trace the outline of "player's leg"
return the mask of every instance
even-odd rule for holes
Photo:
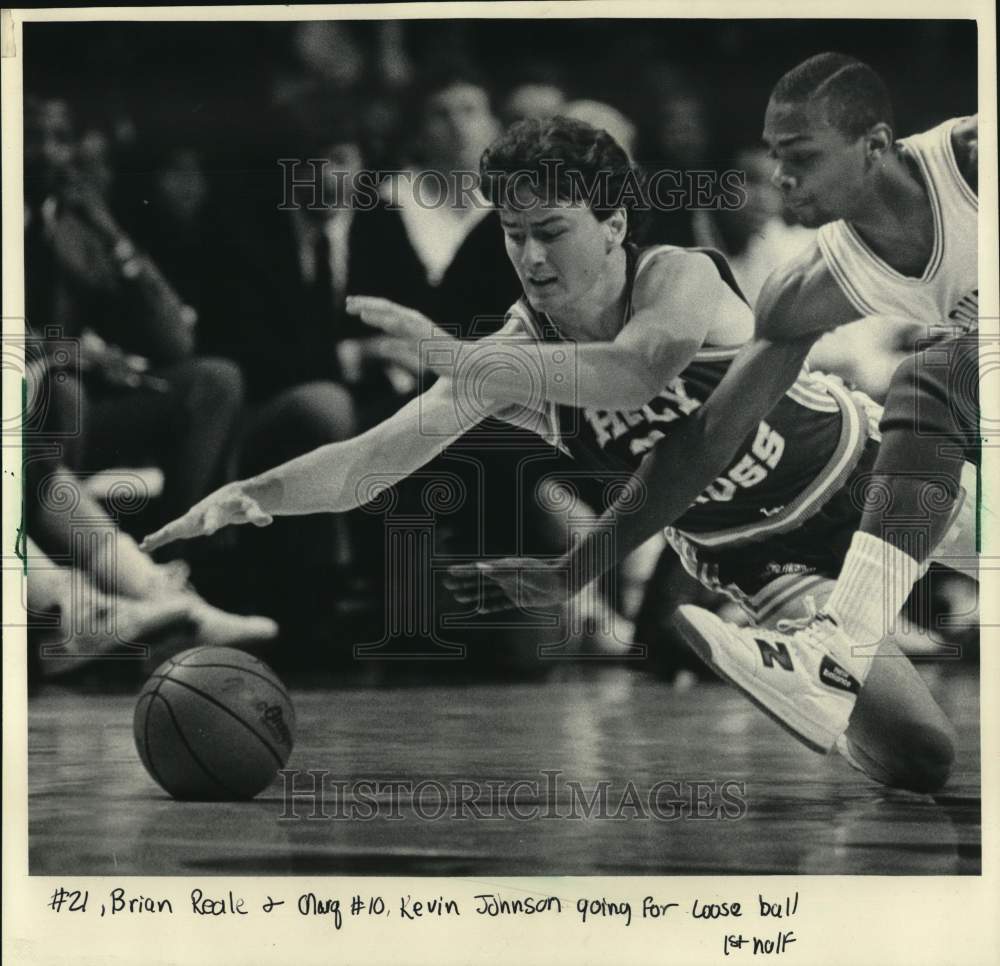
[[[970,335],[922,350],[901,365],[893,378],[881,426],[883,440],[873,475],[865,482],[866,510],[846,558],[838,582],[826,608],[849,637],[862,644],[880,640],[904,604],[929,557],[953,523],[966,459],[978,462],[979,373],[976,335]]]
[[[891,636],[881,641],[854,706],[845,735],[837,746],[853,764],[873,779],[887,785],[923,792],[934,791],[945,784],[951,769],[957,737],[953,727],[935,700],[915,667]],[[835,585],[834,580],[814,578],[798,594],[779,596],[766,587],[757,598],[768,602],[756,613],[762,627],[781,629],[786,621],[802,621],[825,605]]]
[[[736,628],[700,608],[680,608],[678,626],[693,647],[805,743],[824,752],[830,749],[853,726],[846,750],[855,744],[873,772],[886,769],[892,782],[923,790],[939,786],[950,765],[951,735],[927,708],[925,697],[908,670],[894,658],[873,660],[935,546],[954,519],[964,460],[978,456],[978,346],[974,335],[926,349],[901,367],[893,381],[882,426],[886,437],[873,474],[889,498],[866,512],[862,532],[855,534],[836,586],[818,615],[795,633]],[[903,749],[888,760],[883,754],[893,748],[880,729],[902,742]],[[855,719],[857,698],[872,673],[872,684]],[[774,674],[775,668],[795,671],[792,675]]]

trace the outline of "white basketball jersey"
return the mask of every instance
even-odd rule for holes
[[[977,217],[979,200],[960,173],[951,142],[951,131],[961,119],[952,119],[926,132],[902,140],[905,151],[917,161],[926,184],[934,218],[934,246],[928,265],[920,278],[903,276],[875,255],[848,222],[836,221],[820,227],[817,240],[827,267],[852,305],[864,316],[879,315],[900,316],[924,323],[931,329],[968,331],[978,329]]]

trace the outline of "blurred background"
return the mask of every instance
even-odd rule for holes
[[[326,158],[330,194],[348,202],[358,171],[476,170],[480,153],[505,125],[521,117],[567,113],[609,130],[646,169],[746,172],[747,202],[739,211],[683,208],[652,213],[643,227],[646,241],[720,248],[751,300],[773,268],[808,244],[812,234],[784,217],[759,136],[769,89],[786,70],[821,50],[841,50],[869,62],[889,84],[901,137],[976,110],[976,25],[959,21],[453,21],[275,23],[92,23],[25,25],[25,181],[27,322],[41,349],[28,383],[37,414],[26,435],[26,517],[33,576],[28,588],[35,680],[67,676],[101,683],[132,675],[137,661],[92,661],[121,651],[116,638],[150,643],[156,656],[200,642],[258,647],[279,668],[361,674],[548,675],[560,662],[537,657],[604,658],[683,682],[702,672],[665,626],[678,602],[707,599],[656,539],[583,603],[583,620],[540,627],[515,616],[504,627],[467,617],[458,630],[440,621],[457,610],[438,581],[441,562],[482,554],[555,554],[601,507],[607,491],[531,436],[486,424],[369,508],[340,517],[284,518],[265,530],[224,533],[150,561],[134,542],[222,483],[367,429],[413,397],[423,379],[418,360],[381,357],[371,334],[342,311],[346,293],[384,295],[476,337],[494,330],[519,292],[493,212],[477,206],[422,207],[388,174],[374,186],[383,200],[371,210],[281,211],[287,179],[278,159]],[[920,333],[904,319],[865,319],[821,341],[812,362],[881,400],[895,365]],[[975,655],[978,636],[974,585],[951,574],[931,573],[910,602],[917,626],[934,630],[933,656]],[[80,553],[80,530],[98,527],[102,549]]]

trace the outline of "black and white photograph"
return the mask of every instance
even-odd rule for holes
[[[627,910],[603,899],[576,904],[573,877],[737,877],[669,916],[736,917],[725,898],[751,877],[896,877],[978,878],[984,875],[980,569],[989,594],[990,469],[1000,325],[978,301],[986,261],[980,259],[980,112],[983,23],[972,19],[769,18],[588,15],[486,14],[447,4],[403,19],[358,5],[236,20],[189,8],[189,15],[26,18],[17,24],[16,103],[4,95],[5,139],[4,259],[16,248],[23,275],[4,275],[4,566],[6,658],[16,643],[26,702],[26,874],[54,882],[44,921],[58,929],[82,901],[87,915],[158,914],[157,886],[186,877],[237,913],[231,881],[282,878],[285,918],[353,916],[295,880],[382,876],[386,923],[417,918],[621,920]],[[712,955],[757,955],[736,921],[717,925]],[[792,927],[799,894],[794,878],[775,892]],[[449,900],[445,877],[475,880],[475,899]],[[802,942],[786,954],[816,964],[834,953]],[[545,877],[533,891],[501,888],[504,877]],[[425,889],[395,896],[395,877],[424,879]],[[983,151],[995,160],[995,91]],[[652,900],[628,920],[668,917]]]

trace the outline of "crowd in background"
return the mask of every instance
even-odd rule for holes
[[[414,173],[476,171],[482,151],[505,125],[524,117],[569,114],[611,132],[645,171],[743,172],[746,202],[734,209],[692,205],[650,211],[640,231],[643,242],[719,248],[751,301],[772,269],[810,243],[811,232],[786,220],[758,134],[769,87],[783,71],[819,49],[840,47],[871,61],[897,95],[900,135],[975,109],[974,29],[955,23],[678,22],[315,22],[295,24],[29,25],[25,37],[25,262],[30,394],[25,463],[30,604],[41,676],[112,665],[89,660],[96,653],[121,656],[109,637],[157,644],[236,643],[268,649],[274,663],[314,669],[351,661],[354,642],[372,642],[371,656],[447,656],[432,625],[445,591],[419,569],[445,557],[559,553],[569,538],[569,515],[544,496],[546,482],[559,478],[593,514],[601,512],[602,488],[533,436],[486,422],[384,501],[352,514],[279,519],[267,529],[240,528],[148,558],[135,542],[228,479],[249,476],[315,447],[364,432],[427,385],[418,359],[401,357],[343,310],[347,293],[379,295],[414,308],[471,339],[495,331],[519,291],[495,213],[460,194],[426,205],[413,193]],[[594,596],[573,653],[630,656],[624,639],[651,645],[646,665],[670,674],[695,665],[669,637],[665,622],[676,602],[700,594],[656,540],[625,566],[611,594]],[[813,362],[879,399],[899,358],[919,334],[906,319],[868,319],[820,341]],[[476,665],[495,669],[531,666],[550,632],[515,621],[503,629],[471,620],[459,637]],[[323,188],[338,201],[327,208],[287,205],[291,159],[325,159]],[[362,170],[381,172],[376,206],[352,207],[350,194]],[[953,584],[944,607],[971,610],[968,586]],[[390,534],[425,550],[400,566]]]

